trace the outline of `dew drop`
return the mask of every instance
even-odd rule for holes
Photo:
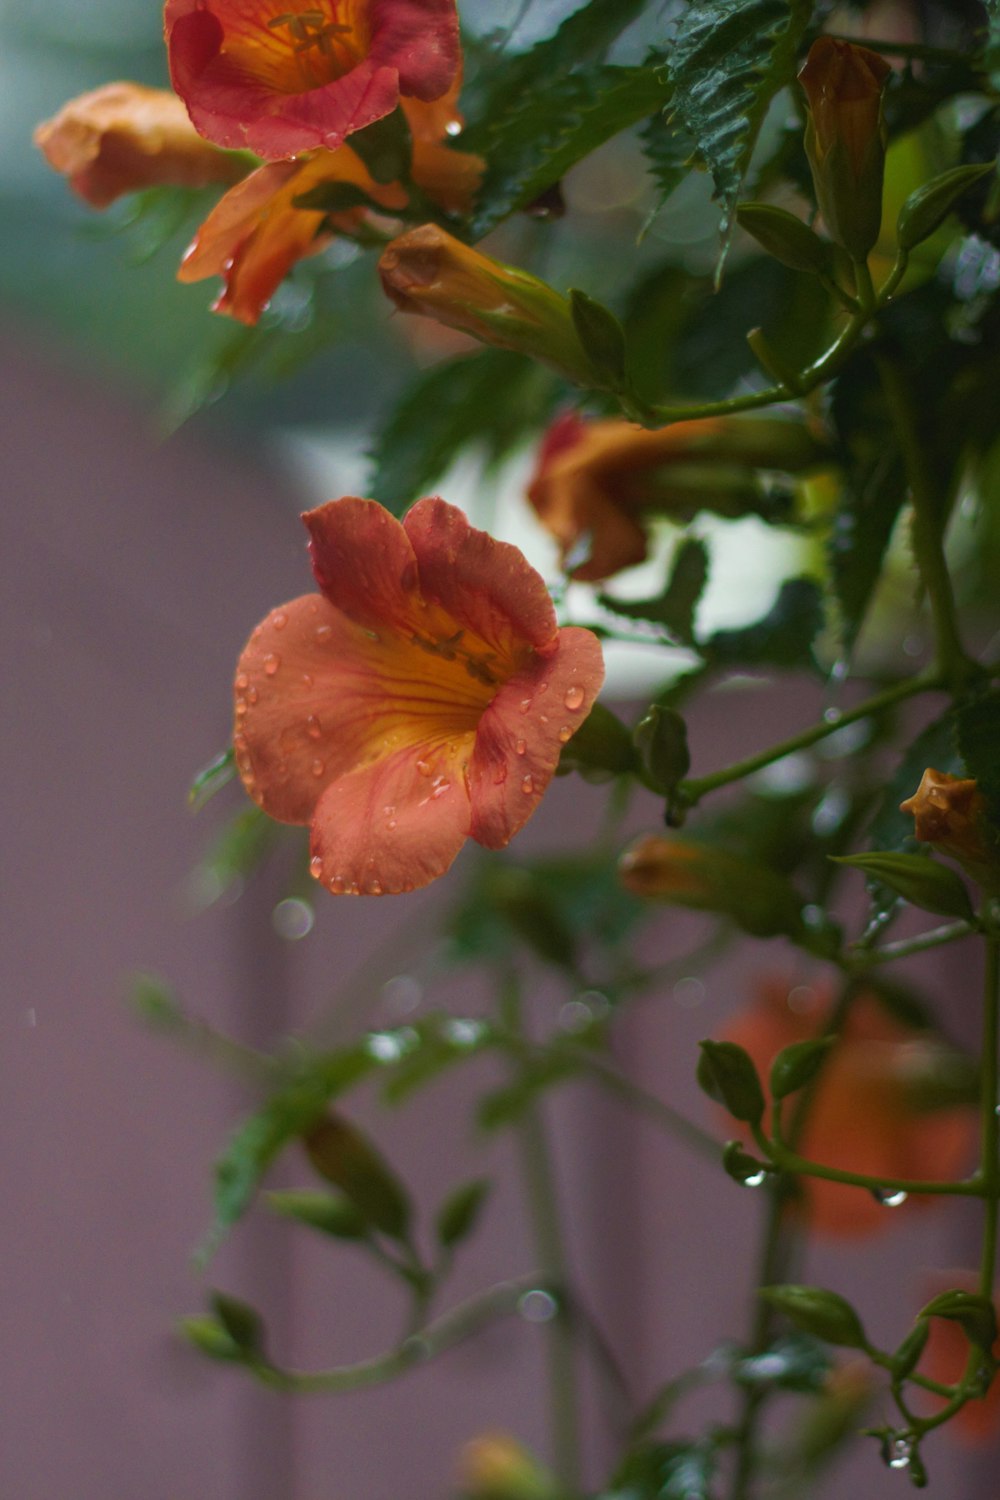
[[[540,715],[540,719],[539,721],[542,725],[546,725],[550,722],[548,716],[544,715]]]
[[[765,1182],[767,1174],[765,1170],[761,1170],[741,1179],[743,1186],[750,1188],[756,1188],[761,1186]]]
[[[566,743],[572,738],[573,730],[568,726],[561,726],[558,732],[558,738],[561,743]]]
[[[235,680],[235,686],[238,691],[245,691],[249,685],[249,677],[244,673],[240,673]]]
[[[323,874],[323,859],[319,856],[313,856],[310,861],[309,866],[310,875],[315,879],[321,879]]]
[[[538,693],[541,694],[547,691],[549,686],[548,681],[543,681],[538,688]]]
[[[251,686],[248,690],[247,695],[247,700],[250,705],[256,704],[259,698],[259,693],[256,687]]]
[[[419,774],[426,777],[432,776],[432,766],[426,761],[419,758],[416,762],[416,769]]]
[[[578,710],[583,704],[585,695],[583,689],[578,686],[572,686],[567,691],[564,698],[564,702],[567,709],[574,710]]]
[[[526,775],[521,782],[521,789],[524,794],[529,795],[533,793],[534,789],[534,783],[531,775]]]
[[[539,1323],[550,1322],[559,1312],[557,1300],[548,1292],[540,1289],[533,1289],[524,1293],[518,1301],[517,1309],[521,1317],[530,1322]]]
[[[271,618],[271,623],[274,629],[281,631],[288,623],[288,615],[281,611],[276,611]]]
[[[396,811],[395,805],[388,804],[383,807],[383,812],[387,817],[391,817]]]
[[[508,775],[508,770],[507,765],[503,762],[499,762],[496,768],[493,780],[493,785],[500,786],[506,782]]]
[[[396,818],[390,818],[387,822],[386,826],[389,831],[392,831],[396,829],[398,825]]]
[[[355,895],[360,895],[360,885],[356,882],[352,882],[348,888],[348,894]]]
[[[302,673],[302,681],[306,687],[312,687],[314,683],[314,679],[312,675],[308,673]]]
[[[241,697],[236,699],[235,708],[235,713],[238,718],[244,718],[248,712],[248,704],[245,698]]]
[[[320,723],[318,719],[315,715],[310,715],[306,721],[307,732],[310,738],[314,740],[319,740],[322,736],[322,731]]]
[[[326,642],[333,636],[333,626],[326,624],[316,627],[315,635],[317,640],[321,642]]]
[[[368,893],[372,895],[381,895],[383,892],[383,886],[377,877],[369,880],[367,887]]]
[[[280,657],[274,653],[268,653],[263,659],[263,667],[266,675],[273,677],[278,672],[280,665]]]
[[[872,1192],[872,1196],[876,1202],[885,1207],[894,1208],[900,1206],[907,1201],[908,1193],[904,1190],[897,1190],[885,1188],[874,1188]]]
[[[452,783],[440,777],[439,780],[435,783],[431,794],[433,799],[438,799],[447,793],[450,789]]]
[[[329,885],[329,889],[335,894],[343,893],[345,889],[345,884],[344,877],[338,874],[331,879]]]
[[[531,698],[527,698],[520,701],[519,707],[521,714],[527,714],[531,708],[532,700]]]
[[[898,1437],[892,1439],[887,1443],[885,1453],[887,1463],[890,1468],[896,1470],[903,1470],[910,1466],[912,1455],[912,1445],[909,1439],[904,1437]]]
[[[517,755],[522,756],[526,753],[527,744],[524,738],[518,738],[515,744],[515,750]]]
[[[325,770],[325,762],[319,759],[317,759],[312,762],[311,768],[312,774],[316,777],[321,777]]]

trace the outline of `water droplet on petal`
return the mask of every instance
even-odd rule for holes
[[[538,693],[541,694],[547,691],[549,686],[548,681],[543,681],[538,688]]]
[[[248,690],[247,695],[248,703],[252,705],[257,703],[259,697],[259,693],[256,687],[251,686]]]
[[[316,627],[315,635],[317,640],[322,643],[327,641],[333,636],[333,626],[326,624]]]
[[[521,789],[524,794],[529,795],[534,792],[534,783],[531,775],[526,775],[521,782]]]
[[[904,1190],[885,1188],[874,1188],[872,1192],[872,1196],[876,1202],[885,1207],[894,1208],[900,1206],[907,1201],[908,1193]]]
[[[235,688],[241,692],[246,690],[249,685],[249,677],[244,673],[240,673],[235,680]]]
[[[287,625],[288,615],[281,611],[276,611],[271,618],[271,623],[274,629],[280,631]]]
[[[387,822],[386,826],[389,831],[395,830],[398,825],[396,818],[390,818]]]
[[[522,756],[526,753],[527,745],[525,739],[519,737],[515,744],[515,750],[517,755]]]
[[[321,879],[323,874],[323,859],[319,856],[313,856],[310,861],[309,866],[310,875],[315,879]]]
[[[235,709],[235,713],[238,718],[244,718],[248,712],[248,705],[247,700],[243,697],[236,698]]]
[[[520,701],[519,707],[521,714],[527,714],[531,708],[532,700],[531,698],[526,698]]]
[[[308,687],[312,687],[314,683],[314,680],[311,674],[307,673],[303,673],[302,678],[304,685]]]
[[[572,686],[567,691],[564,698],[564,702],[567,709],[574,710],[578,710],[583,704],[585,695],[583,689],[578,686]]]
[[[369,894],[374,895],[381,895],[383,892],[383,887],[378,878],[373,878],[368,882],[367,889]]]
[[[266,675],[273,677],[278,671],[280,666],[280,657],[274,653],[268,653],[263,659],[263,667]]]
[[[325,762],[319,759],[315,759],[312,763],[311,769],[314,776],[319,778],[325,772]]]
[[[318,718],[314,715],[310,715],[306,721],[307,732],[310,738],[314,740],[320,739],[322,735],[322,730]]]
[[[438,799],[450,790],[451,783],[443,778],[439,778],[437,782],[435,783],[431,794],[433,799]]]
[[[501,761],[496,766],[493,780],[493,784],[497,786],[503,785],[506,781],[508,776],[508,769],[506,763]]]
[[[344,892],[345,886],[344,876],[339,874],[330,879],[329,888],[334,894],[339,894]]]
[[[570,726],[561,726],[558,732],[558,738],[561,743],[567,743],[572,737],[573,731]]]
[[[416,769],[419,774],[426,777],[430,777],[432,773],[432,766],[426,761],[419,758],[416,762]]]
[[[355,895],[360,895],[360,885],[356,882],[352,882],[348,888],[348,894]]]

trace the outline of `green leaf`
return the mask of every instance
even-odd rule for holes
[[[555,32],[524,52],[501,54],[486,52],[478,74],[463,93],[463,106],[470,118],[470,129],[479,129],[479,122],[498,118],[512,108],[516,108],[526,96],[544,90],[556,79],[592,58],[601,58],[621,33],[644,10],[645,0],[590,0],[562,22]]]
[[[448,361],[420,374],[407,388],[376,434],[373,448],[374,468],[369,491],[394,514],[400,515],[410,503],[421,497],[468,446],[481,443],[488,461],[495,462],[526,434],[535,431],[556,402],[560,388],[554,376],[525,358],[504,350],[487,350]]]
[[[828,555],[834,591],[839,607],[844,648],[849,652],[863,623],[871,597],[880,578],[886,549],[906,495],[905,473],[895,429],[888,410],[874,360],[865,353],[855,357],[835,384],[830,416],[844,457],[840,491],[828,542]]]
[[[860,1319],[851,1305],[837,1293],[816,1287],[786,1284],[760,1288],[759,1295],[773,1307],[784,1314],[801,1329],[834,1345],[865,1349],[867,1342]]]
[[[718,280],[728,247],[736,203],[742,195],[755,144],[768,107],[779,90],[793,81],[797,49],[814,10],[809,0],[716,0],[709,6],[693,2],[682,16],[669,51],[669,74],[673,87],[672,110],[695,142],[698,156],[712,174],[722,210],[722,246],[717,273]]]
[[[577,288],[569,291],[570,311],[579,340],[598,373],[605,378],[610,389],[619,390],[624,386],[626,378],[626,345],[624,329],[615,315],[605,306]]]
[[[271,1191],[265,1195],[268,1207],[283,1217],[289,1218],[336,1238],[354,1240],[364,1238],[368,1232],[368,1221],[358,1208],[345,1197],[310,1190]]]
[[[739,204],[736,209],[736,220],[769,254],[791,269],[820,275],[829,273],[833,248],[796,216],[778,207],[762,203],[749,202]]]
[[[775,1389],[811,1394],[823,1392],[832,1367],[829,1351],[823,1343],[805,1333],[796,1332],[778,1339],[765,1350],[741,1359],[734,1368],[733,1375],[738,1383],[758,1390]]]
[[[824,622],[823,597],[819,586],[813,578],[800,577],[785,580],[781,585],[776,600],[765,616],[750,625],[716,632],[699,647],[706,659],[723,666],[766,665],[786,668],[801,667],[816,667],[811,647]]]
[[[200,1352],[213,1359],[224,1362],[243,1362],[245,1357],[244,1353],[217,1319],[206,1315],[184,1317],[179,1320],[180,1331]]]
[[[991,1354],[998,1335],[996,1310],[989,1298],[959,1289],[954,1289],[940,1294],[919,1311],[919,1318],[937,1316],[959,1324],[972,1344],[987,1355]]]
[[[952,868],[939,863],[928,854],[891,851],[874,851],[867,854],[832,857],[836,863],[859,868],[870,878],[886,886],[914,906],[936,914],[972,920],[974,913],[966,885]]]
[[[204,806],[211,797],[235,777],[235,753],[233,747],[229,747],[217,756],[196,775],[188,792],[188,803],[197,810]]]
[[[716,1465],[715,1450],[709,1445],[681,1442],[645,1444],[629,1453],[615,1475],[612,1490],[603,1492],[596,1500],[712,1500],[712,1481]]]
[[[302,1132],[303,1142],[312,1165],[325,1179],[340,1189],[375,1229],[396,1240],[406,1240],[412,1215],[410,1200],[405,1188],[377,1149],[355,1125],[341,1116],[332,1114],[321,1119]]]
[[[670,799],[690,768],[690,757],[685,720],[675,709],[654,703],[636,726],[633,739],[645,765],[648,777],[655,789]]]
[[[460,1187],[448,1196],[439,1210],[436,1225],[437,1238],[442,1247],[451,1249],[467,1237],[474,1229],[492,1186],[488,1179],[477,1179]]]
[[[639,601],[625,601],[602,593],[599,600],[605,607],[626,618],[643,620],[664,626],[679,642],[692,645],[696,609],[707,582],[709,573],[709,553],[704,541],[694,538],[685,538],[676,550],[669,582],[663,594],[658,597]]]
[[[219,1323],[233,1343],[243,1355],[259,1354],[263,1348],[264,1325],[258,1312],[252,1306],[229,1295],[216,1291],[210,1295],[211,1306]]]
[[[561,752],[558,774],[577,770],[588,779],[597,780],[628,773],[636,769],[636,754],[628,728],[604,705],[598,701],[592,708],[586,719]]]
[[[285,1146],[314,1124],[330,1099],[347,1089],[375,1067],[375,1061],[364,1047],[355,1046],[310,1061],[303,1074],[274,1095],[233,1134],[215,1165],[215,1222],[198,1256],[203,1263],[250,1206],[260,1179]]]
[[[664,204],[689,174],[695,149],[693,140],[667,108],[656,115],[642,128],[640,139],[651,173],[659,189],[656,206],[647,222],[647,228]]]
[[[779,1100],[809,1085],[818,1074],[836,1038],[832,1037],[822,1037],[791,1044],[780,1051],[771,1064],[769,1085],[773,1099]]]
[[[481,124],[466,131],[462,139],[463,149],[484,156],[487,168],[470,231],[473,240],[479,240],[509,214],[526,207],[565,175],[572,166],[617,134],[662,108],[668,94],[659,69],[646,66],[629,67],[597,65],[561,77],[547,78],[542,86],[525,92],[506,113],[485,118]]]
[[[982,164],[958,166],[934,178],[909,195],[899,213],[897,227],[897,236],[900,247],[909,251],[931,236],[943,222],[966,191],[986,177],[996,174],[996,161]]]
[[[747,1052],[736,1043],[709,1040],[699,1042],[701,1054],[698,1065],[697,1074],[699,1084],[710,1097],[721,1103],[735,1119],[755,1125],[760,1123],[765,1109],[764,1096],[754,1063]]]

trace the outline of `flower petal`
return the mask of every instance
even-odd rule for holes
[[[470,812],[464,769],[471,752],[472,730],[442,745],[422,746],[419,758],[410,748],[338,778],[326,789],[316,807],[311,826],[311,873],[336,894],[395,894],[424,886],[447,871],[468,835]]]
[[[421,614],[417,562],[413,546],[404,527],[375,501],[351,496],[332,501],[305,513],[302,518],[310,534],[309,548],[314,574],[321,591],[346,617],[374,628],[388,627],[411,631]]]
[[[603,682],[604,666],[600,643],[589,630],[567,626],[558,632],[556,651],[547,657],[536,656],[501,688],[481,718],[468,776],[472,811],[471,836],[488,848],[504,847],[535,810],[554,773],[563,748],[588,715]]]
[[[253,631],[237,667],[235,744],[238,769],[248,792],[271,817],[291,823],[309,823],[321,794],[333,781],[405,750],[433,776],[442,752],[469,740],[495,689],[471,677],[458,659],[442,657],[415,644],[410,635],[354,622],[320,595],[306,595],[276,609]]]
[[[521,643],[542,651],[552,651],[556,632],[555,610],[544,582],[516,546],[497,541],[485,532],[471,527],[463,512],[435,496],[419,501],[406,515],[403,525],[417,559],[422,594],[494,648],[508,655]]]

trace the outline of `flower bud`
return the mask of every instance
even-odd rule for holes
[[[459,1479],[462,1493],[471,1500],[552,1500],[554,1486],[529,1452],[513,1438],[502,1432],[485,1434],[469,1442],[462,1451]]]
[[[651,834],[637,841],[623,856],[618,869],[623,884],[632,893],[696,909],[727,915],[746,931],[761,938],[783,934],[799,937],[803,931],[800,897],[785,877],[768,867],[751,863],[718,849]]]
[[[128,82],[114,82],[69,101],[53,118],[38,125],[33,138],[53,168],[66,175],[73,190],[95,208],[105,208],[121,195],[162,184],[196,188],[217,182],[231,184],[244,177],[253,159],[243,154],[223,150],[202,138],[191,123],[181,100],[171,92]]]
[[[987,845],[986,804],[976,782],[929,768],[924,771],[918,791],[900,804],[900,810],[912,814],[915,820],[914,833],[918,840],[931,843],[941,852],[956,860],[980,885],[993,891],[1000,882],[1000,864]]]
[[[881,100],[891,68],[881,56],[864,47],[823,35],[813,44],[799,78],[809,105],[805,142],[819,208],[830,236],[856,260],[863,261],[877,241],[881,224],[886,135]]]
[[[815,1287],[786,1284],[760,1288],[760,1296],[774,1308],[783,1313],[799,1328],[829,1343],[846,1347],[866,1348],[867,1341],[860,1319],[851,1305],[841,1295],[829,1290]]]
[[[379,272],[385,292],[401,311],[428,316],[447,326],[465,331],[486,343],[526,354],[549,363],[574,382],[587,386],[601,383],[578,337],[568,301],[544,282],[519,269],[501,264],[464,244],[436,225],[428,224],[401,235],[390,243],[379,261]]]
[[[833,857],[834,862],[859,868],[872,880],[880,882],[918,908],[937,914],[971,920],[974,914],[967,887],[953,869],[939,863],[925,853],[914,854],[891,851],[874,851],[868,854]]]

